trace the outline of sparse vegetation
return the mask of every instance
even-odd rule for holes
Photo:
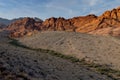
[[[66,55],[64,55],[58,52],[52,51],[54,50],[42,49],[36,49],[28,47],[20,43],[19,42],[19,41],[15,39],[11,39],[11,41],[9,43],[17,47],[19,47],[28,49],[36,51],[39,51],[44,53],[48,53],[54,56],[69,60],[70,61],[74,63],[76,63],[76,62],[80,64],[84,64],[85,66],[89,67],[94,70],[95,70],[100,73],[109,76],[107,77],[111,77],[113,80],[117,80],[120,79],[120,71],[114,70],[110,68],[106,65],[101,65],[93,63],[87,63],[84,59],[80,60],[74,57]]]
[[[11,38],[10,37],[11,41],[9,43],[17,47],[20,47],[29,49],[30,48],[26,46],[19,43],[18,40]]]
[[[17,47],[25,48],[28,49],[42,52],[44,53],[48,53],[54,56],[55,56],[66,59],[71,60],[73,62],[80,62],[80,60],[71,56],[61,54],[61,53],[53,51],[54,50],[42,49],[37,49],[31,48],[21,44],[20,42],[19,44],[19,41],[15,39],[11,39],[11,41],[9,43]]]

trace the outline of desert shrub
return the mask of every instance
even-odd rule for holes
[[[93,63],[88,63],[84,60],[86,59],[81,59],[81,60],[77,58],[67,55],[64,55],[58,52],[52,50],[44,49],[38,48],[40,49],[31,48],[20,43],[19,41],[15,39],[11,39],[11,41],[9,43],[17,47],[20,47],[32,50],[36,51],[50,54],[54,56],[69,60],[70,61],[74,63],[77,63],[75,62],[82,64],[86,65],[85,66],[95,70],[102,74],[108,75],[107,76],[112,78],[113,80],[117,80],[119,79],[115,79],[117,78],[113,76],[116,75],[118,77],[120,77],[120,71],[114,70],[105,65],[101,65]]]
[[[26,46],[21,44],[20,42],[19,44],[19,41],[15,39],[11,39],[11,41],[9,43],[17,47],[20,47],[29,49],[30,48]]]

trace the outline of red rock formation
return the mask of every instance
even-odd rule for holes
[[[31,35],[34,30],[43,31],[76,31],[77,28],[81,27],[87,23],[89,23],[97,18],[96,16],[92,15],[87,15],[89,16],[80,17],[76,17],[69,19],[65,19],[61,17],[57,18],[52,17],[52,18],[47,19],[43,22],[38,22],[31,18],[26,18],[19,20],[18,20],[14,22],[8,26],[8,30],[12,31],[11,32],[11,35],[9,36],[14,37],[19,37],[29,34],[27,33],[31,33]]]
[[[112,9],[114,10],[104,12],[101,16],[99,16],[97,20],[96,19],[95,23],[92,24],[98,23],[99,24],[94,26],[96,26],[96,29],[90,32],[90,34],[94,34],[107,35],[119,36],[120,34],[119,30],[120,32],[120,7],[119,7],[115,9]]]
[[[60,31],[74,31],[74,27],[75,28],[71,23],[69,20],[65,19],[60,17],[61,18],[56,18],[52,17],[52,18],[47,19],[42,23],[41,30],[48,30],[57,31],[55,30]]]
[[[20,37],[26,35],[30,35],[35,31],[72,31],[86,33],[93,34],[108,35],[112,35],[116,36],[120,35],[120,6],[119,8],[113,9],[114,10],[104,12],[101,16],[98,16],[98,17],[92,14],[91,15],[76,17],[68,19],[65,19],[61,17],[57,18],[51,17],[53,18],[46,19],[46,20],[42,22],[43,21],[35,21],[34,19],[30,18],[25,18],[21,20],[16,21],[10,25],[9,24],[8,28],[11,32],[11,37]]]
[[[33,31],[38,30],[39,30],[38,26],[40,26],[42,22],[40,21],[41,22],[36,21],[32,18],[27,18],[29,17],[25,18],[24,19],[18,20],[14,22],[8,26],[8,30],[12,31],[11,32],[10,36],[13,37],[20,37],[26,35],[28,35],[29,33],[29,36],[31,32],[31,35]]]

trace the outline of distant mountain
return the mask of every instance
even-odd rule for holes
[[[29,35],[33,33],[35,31],[71,31],[85,33],[91,34],[106,35],[119,36],[120,34],[120,7],[119,7],[115,9],[109,11],[109,10],[104,12],[102,15],[98,16],[97,16],[93,14],[92,14],[85,16],[81,16],[68,19],[62,18],[63,17],[55,18],[54,17],[44,20],[46,21],[39,20],[41,21],[36,21],[35,19],[31,18],[24,18],[20,20],[18,20],[14,22],[11,25],[10,24],[8,28],[11,32],[11,36],[16,37],[24,36],[25,35],[29,34]]]
[[[26,17],[19,17],[21,18],[16,18],[9,20],[10,19],[0,18],[0,28],[2,28],[6,27],[13,22],[14,22],[18,20],[24,19]],[[32,18],[36,20],[34,21],[42,21],[42,20],[36,17]]]
[[[0,29],[5,28],[7,26],[4,24],[0,23]]]
[[[0,28],[5,28],[6,27],[13,22],[20,19],[24,19],[22,18],[18,18],[10,20],[8,19],[0,18]]]
[[[0,23],[7,25],[10,24],[11,20],[6,19],[2,18],[0,18]]]
[[[43,20],[39,18],[36,17],[32,18],[36,21],[41,22],[43,22]]]

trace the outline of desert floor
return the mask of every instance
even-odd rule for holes
[[[81,62],[73,62],[69,59],[67,59],[55,56],[50,54],[46,52],[34,50],[27,49],[23,47],[17,46],[10,44],[11,40],[7,37],[7,33],[1,31],[0,34],[0,80],[114,80],[116,79],[108,75],[100,73],[100,72],[86,65],[85,65]]]

